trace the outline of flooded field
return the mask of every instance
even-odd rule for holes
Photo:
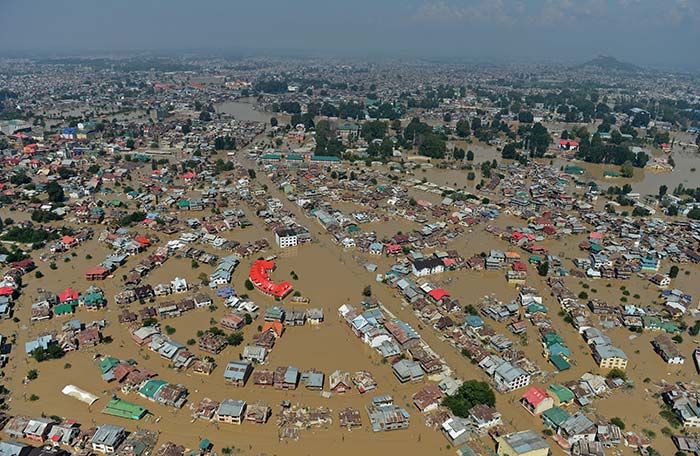
[[[216,110],[221,113],[231,115],[237,120],[250,121],[268,122],[272,116],[272,114],[258,110],[255,103],[255,99],[251,98],[242,98],[235,101],[226,101],[215,106]]]

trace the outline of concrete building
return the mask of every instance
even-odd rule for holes
[[[550,447],[542,437],[535,430],[526,430],[502,436],[497,439],[497,452],[498,456],[548,456],[550,452]]]
[[[275,232],[275,237],[277,245],[282,248],[294,247],[298,245],[298,236],[295,230],[289,229],[280,229]]]
[[[99,427],[93,436],[90,442],[93,450],[99,452],[106,454],[110,454],[115,453],[120,444],[126,439],[126,433],[125,429],[119,426],[111,425],[104,425]]]

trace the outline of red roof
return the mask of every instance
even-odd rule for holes
[[[86,270],[85,274],[86,276],[91,275],[99,275],[106,274],[110,271],[106,267],[98,266]]]
[[[532,387],[523,395],[523,399],[532,405],[536,407],[544,400],[549,397],[547,393],[542,389],[537,387]]]
[[[266,332],[270,330],[274,332],[277,337],[281,337],[281,336],[283,332],[283,327],[282,323],[278,321],[273,321],[275,322],[265,322],[262,329],[262,332]]]
[[[191,179],[195,177],[197,175],[193,172],[189,171],[185,173],[182,176],[183,179]]]
[[[527,271],[527,267],[524,263],[520,262],[515,262],[514,264],[513,262],[512,269],[515,271]]]
[[[4,296],[8,295],[12,295],[14,292],[14,288],[9,286],[5,286],[7,287],[0,287],[0,295],[4,295]]]
[[[276,283],[271,280],[268,273],[271,270],[275,268],[274,262],[265,260],[256,260],[251,267],[249,274],[249,278],[256,288],[257,288],[264,293],[280,298],[286,296],[293,288],[290,282],[285,281],[281,283]]]
[[[59,299],[61,303],[78,299],[79,295],[79,293],[71,288],[69,287],[59,295]]]
[[[435,288],[428,293],[434,300],[438,301],[447,296],[450,296],[448,292],[441,288]]]
[[[146,247],[151,245],[151,243],[149,239],[143,236],[136,236],[134,240],[140,244],[142,246]]]
[[[567,145],[571,147],[579,147],[579,143],[575,141],[569,140],[561,140],[559,144],[562,145]]]

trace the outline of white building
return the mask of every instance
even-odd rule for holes
[[[277,245],[282,248],[294,247],[298,245],[298,235],[294,230],[290,229],[280,229],[275,232],[275,236]]]
[[[504,362],[494,371],[494,378],[500,390],[509,391],[517,390],[517,389],[522,388],[530,384],[531,379],[531,375],[519,367],[509,362]]]

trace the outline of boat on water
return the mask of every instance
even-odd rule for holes
[[[700,375],[700,347],[699,347],[694,350],[693,355],[693,359],[695,366],[696,370]]]

